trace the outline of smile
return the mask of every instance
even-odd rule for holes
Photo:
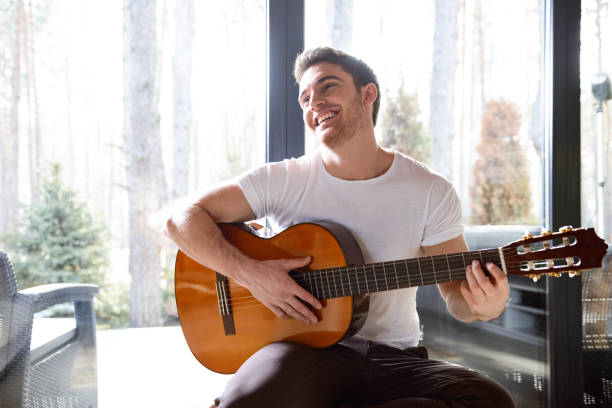
[[[337,112],[328,112],[316,118],[316,124],[319,125],[324,122],[336,116]]]

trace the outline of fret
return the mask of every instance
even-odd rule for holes
[[[316,277],[313,282],[313,277],[312,275],[317,273],[317,271],[315,270],[308,274],[308,278],[310,283],[311,289],[312,287],[312,292],[318,299],[322,299],[318,291],[317,283],[316,282]],[[313,283],[314,281],[314,285],[313,287]]]
[[[410,281],[409,269],[408,266],[407,261],[409,261],[405,259],[404,261],[406,274],[408,283],[408,287],[411,287],[412,285]],[[399,280],[398,282],[398,288],[399,286]]]
[[[425,265],[424,265],[427,278],[428,279],[432,279],[430,278],[429,277],[430,273],[426,270],[428,266],[426,262],[427,260],[431,261],[431,275],[433,275],[433,281],[434,279],[433,283],[438,283],[438,281],[436,278],[436,268],[433,263],[433,257],[429,256],[431,257],[423,258],[424,262],[425,260]],[[432,283],[431,281],[426,282],[429,283],[427,284]]]
[[[396,283],[396,289],[400,288],[399,287],[399,282],[397,270],[397,265],[395,261],[394,263],[394,271]]]
[[[340,283],[342,292],[343,297],[344,296],[348,295],[347,294],[345,290],[341,273],[341,269],[339,269],[338,272],[338,279]]]
[[[325,286],[323,280],[322,271],[319,271],[319,276],[320,286],[322,297],[323,298],[325,298]]]
[[[356,279],[357,287],[357,293],[361,293],[359,282],[359,276],[357,274],[357,270],[355,265],[354,270]]]
[[[329,274],[327,273],[325,273],[325,280],[327,284],[327,288],[329,297],[327,298],[332,298],[331,291],[331,286],[329,280]]]
[[[372,274],[374,279],[374,283],[376,287],[375,291],[378,292],[379,290],[378,285],[377,274],[373,267],[373,272]],[[383,272],[384,270],[384,264],[383,266]],[[364,267],[364,271],[365,273],[365,269]],[[370,292],[369,288],[368,291],[369,292]],[[366,277],[367,279],[367,274]]]
[[[465,277],[465,272],[466,268],[464,255],[462,253],[460,258],[457,254],[451,258],[451,269],[455,275],[450,275],[453,276],[453,277],[452,281],[459,280]]]
[[[345,271],[347,276],[347,280],[351,297],[353,294],[352,285],[353,285],[350,278],[350,274],[348,268],[344,268]]]
[[[418,259],[413,259],[411,260],[407,260],[407,273],[409,277],[411,273],[408,271],[413,271],[412,275],[416,279],[410,279],[410,276],[409,278],[408,287],[420,286],[419,285],[419,280],[418,276],[415,276],[418,271],[419,273],[419,263]],[[422,283],[421,281],[421,285],[422,287]]]
[[[368,278],[366,274],[365,273],[365,267],[363,270],[363,274],[366,287],[366,292],[364,293],[369,293],[371,292],[369,286],[368,282]]]
[[[434,267],[434,271],[436,275],[436,283],[444,282],[448,282],[447,273],[444,271],[448,271],[448,265],[446,261],[446,257],[441,255],[432,257],[432,262]]]
[[[297,283],[314,296],[317,296],[313,293],[312,288],[310,282],[310,271],[305,271],[305,272],[296,276],[292,276],[295,280],[298,276],[302,279]]]
[[[332,283],[333,283],[335,294],[334,298],[335,297],[340,297],[341,295],[338,290],[338,285],[336,273],[335,268],[333,268],[327,272],[330,274],[330,278]]]
[[[452,277],[451,273],[451,269],[448,257],[448,254],[445,254],[447,266],[448,268],[449,282],[453,280]]]
[[[420,261],[420,258],[417,258],[418,269],[420,276],[421,282],[421,286],[424,286],[424,284],[422,272]]]
[[[388,279],[386,269],[383,269],[384,274],[385,290],[388,291],[389,289],[388,283]],[[395,261],[392,262],[392,263],[395,269]]]

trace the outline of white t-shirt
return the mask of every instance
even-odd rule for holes
[[[423,256],[421,246],[435,245],[456,237],[463,233],[460,204],[455,190],[447,180],[426,166],[399,152],[394,152],[394,159],[390,168],[381,176],[365,180],[346,180],[337,178],[329,174],[322,163],[320,152],[317,150],[311,154],[298,158],[267,164],[239,177],[238,183],[257,218],[267,217],[274,231],[279,232],[297,223],[317,221],[329,221],[341,224],[350,231],[360,246],[366,263],[407,259]],[[419,319],[416,309],[416,288],[407,288],[371,294],[369,313],[364,325],[357,336],[373,341],[417,345],[420,335]]]

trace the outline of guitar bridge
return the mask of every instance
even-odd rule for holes
[[[225,335],[235,335],[235,327],[233,317],[232,308],[229,290],[229,283],[227,277],[221,274],[216,273],[217,280],[216,283],[217,297],[220,314],[222,318]]]

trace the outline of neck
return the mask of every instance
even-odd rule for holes
[[[393,153],[386,151],[376,144],[374,133],[372,128],[371,132],[358,134],[340,146],[333,147],[333,149],[321,144],[321,151],[323,163],[326,169],[332,176],[347,180],[364,180],[378,177],[387,171],[391,165],[393,160]]]
[[[489,261],[501,266],[500,249],[487,249],[478,251],[424,257],[386,262],[380,262],[362,265],[343,266],[319,270],[291,271],[290,274],[298,284],[320,299],[363,294],[456,281],[464,280],[466,268],[474,258],[484,264]]]

